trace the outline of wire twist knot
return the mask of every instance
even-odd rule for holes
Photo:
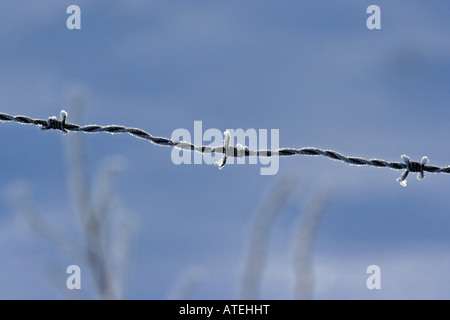
[[[428,157],[424,156],[423,158],[422,156],[421,162],[419,162],[411,161],[408,156],[404,155],[400,156],[406,165],[406,169],[402,174],[397,180],[402,186],[406,187],[407,183],[407,179],[409,172],[418,172],[417,178],[419,179],[419,180],[424,178],[424,167],[428,161]]]
[[[59,130],[65,133],[69,132],[65,129],[65,124],[67,117],[68,113],[64,110],[63,109],[60,113],[60,116],[61,120],[59,120],[55,117],[53,116],[48,118],[47,122],[47,126],[42,128],[44,130],[51,130],[49,129]]]
[[[214,162],[215,165],[219,167],[219,171],[220,170],[225,166],[227,160],[227,156],[232,156],[233,154],[233,149],[230,145],[231,136],[229,131],[227,129],[224,133],[224,137],[223,156],[219,161]]]

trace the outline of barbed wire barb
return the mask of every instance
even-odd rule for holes
[[[450,166],[442,167],[427,165],[428,158],[424,156],[420,162],[411,161],[406,155],[402,155],[403,162],[390,162],[380,159],[366,159],[358,157],[349,157],[332,150],[326,150],[310,147],[298,148],[282,148],[275,150],[252,150],[244,146],[233,146],[229,145],[230,136],[225,130],[223,146],[198,146],[186,141],[178,141],[163,137],[154,136],[139,128],[127,127],[119,125],[89,125],[81,126],[77,124],[66,123],[67,115],[67,111],[61,110],[61,121],[54,117],[50,117],[46,120],[42,119],[35,119],[27,116],[19,115],[15,116],[4,113],[0,113],[0,121],[9,122],[14,122],[39,126],[44,130],[59,130],[65,133],[71,131],[78,132],[91,133],[104,132],[112,134],[121,133],[127,133],[137,138],[147,140],[156,145],[161,146],[178,148],[184,150],[202,153],[215,153],[224,154],[223,158],[216,163],[221,170],[225,165],[228,157],[244,157],[255,156],[266,157],[279,156],[283,157],[299,155],[314,156],[323,156],[335,160],[344,162],[351,165],[362,166],[385,167],[396,170],[405,170],[397,180],[402,186],[406,186],[406,180],[410,172],[418,173],[418,179],[424,178],[424,172],[450,174]]]

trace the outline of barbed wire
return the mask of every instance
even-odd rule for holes
[[[450,174],[450,166],[442,167],[427,165],[428,159],[425,155],[420,162],[411,161],[407,155],[401,155],[403,162],[391,162],[380,159],[366,159],[359,157],[349,157],[332,150],[326,150],[310,147],[298,148],[281,148],[274,150],[252,150],[245,146],[240,145],[234,146],[230,145],[230,132],[224,131],[224,146],[198,146],[186,141],[178,141],[163,137],[154,136],[139,128],[127,127],[119,125],[89,125],[81,126],[77,124],[66,123],[67,116],[67,112],[62,110],[60,115],[61,119],[59,120],[55,117],[49,117],[47,120],[43,119],[34,119],[30,117],[21,115],[14,116],[0,112],[0,121],[8,122],[10,121],[25,124],[30,124],[39,126],[44,130],[59,130],[65,133],[70,131],[90,133],[105,132],[112,134],[121,133],[127,133],[135,137],[149,141],[157,146],[174,147],[184,150],[193,151],[201,153],[216,153],[223,154],[221,160],[214,163],[221,169],[225,166],[227,157],[244,157],[255,156],[268,157],[279,156],[283,157],[299,155],[312,156],[323,156],[335,160],[344,162],[351,165],[362,166],[385,167],[396,170],[405,170],[397,180],[402,186],[406,186],[407,177],[410,172],[418,173],[417,178],[420,179],[424,178],[424,172]]]

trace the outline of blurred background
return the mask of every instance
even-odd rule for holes
[[[406,189],[396,182],[402,171],[367,167],[354,167],[322,157],[281,157],[278,175],[260,176],[260,165],[230,165],[221,170],[209,165],[173,165],[170,150],[127,135],[83,134],[44,131],[15,123],[0,123],[0,299],[179,299],[450,299],[450,231],[449,175],[430,173],[420,182],[410,173]],[[428,155],[431,165],[450,165],[449,135],[450,57],[448,2],[440,1],[256,1],[29,1],[2,2],[0,13],[0,112],[45,119],[67,109],[69,122],[84,124],[117,124],[141,128],[153,135],[168,137],[179,127],[193,132],[194,121],[203,120],[203,129],[280,129],[280,147],[315,147],[335,150],[346,155],[397,161],[403,153],[418,161]],[[81,290],[66,289],[66,267],[75,264],[81,266]],[[68,30],[66,8],[73,3],[81,7],[81,30]],[[366,8],[373,3],[381,7],[381,30],[368,30]],[[381,290],[368,290],[366,268],[377,264],[381,271]]]

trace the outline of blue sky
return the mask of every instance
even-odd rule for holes
[[[280,129],[280,147],[320,147],[353,156],[399,161],[403,153],[418,161],[426,154],[432,165],[448,166],[450,56],[448,3],[441,1],[342,1],[305,1],[77,1],[17,1],[2,5],[0,16],[0,112],[42,118],[59,115],[60,109],[68,109],[71,123],[71,100],[80,95],[86,102],[83,123],[116,124],[142,128],[154,135],[169,137],[176,128],[193,129],[194,121],[201,120],[204,128]],[[98,194],[98,178],[106,159],[119,156],[124,167],[118,176],[118,199],[113,208],[133,230],[132,248],[127,265],[124,298],[149,299],[170,299],[193,273],[200,283],[192,299],[233,299],[239,296],[252,222],[267,196],[282,177],[298,176],[299,186],[289,198],[273,226],[260,297],[270,299],[292,299],[294,277],[293,253],[296,233],[304,208],[321,190],[328,190],[332,200],[321,223],[314,252],[317,299],[449,299],[450,206],[447,200],[450,184],[448,175],[428,174],[420,182],[411,174],[404,189],[395,180],[402,172],[385,169],[350,166],[324,158],[294,157],[280,159],[280,172],[274,176],[261,176],[257,165],[228,165],[222,170],[206,165],[173,165],[169,148],[158,147],[127,135],[86,134],[87,164],[94,194]],[[76,213],[68,152],[71,136],[12,123],[0,123],[2,177],[0,183],[0,299],[58,299],[68,297],[63,283],[48,278],[65,279],[68,264],[84,264],[63,252],[29,227],[10,194],[27,188],[32,208],[81,243],[82,235]],[[373,264],[381,266],[382,290],[366,289],[366,267]],[[368,31],[366,8],[373,3],[381,6],[382,30]],[[81,30],[66,29],[66,9],[71,3],[81,6]],[[96,297],[88,271],[83,272],[83,295]]]

